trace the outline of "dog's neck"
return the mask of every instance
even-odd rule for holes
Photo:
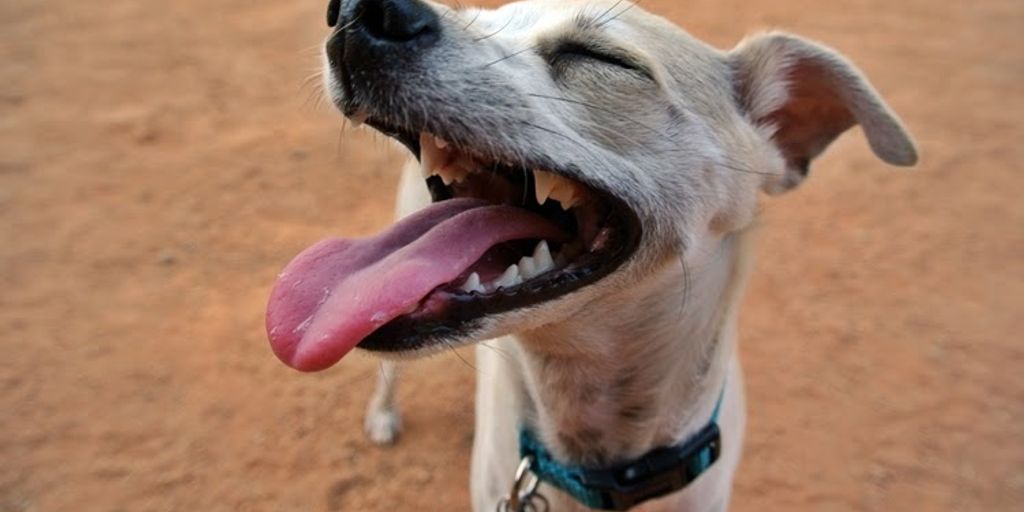
[[[573,464],[604,465],[640,456],[655,447],[676,444],[706,425],[722,385],[728,360],[734,347],[735,311],[746,272],[744,241],[749,235],[741,234],[725,237],[701,256],[688,261],[685,273],[679,258],[667,262],[650,278],[625,291],[596,300],[567,321],[517,335],[523,355],[522,377],[527,393],[521,416],[555,455]]]

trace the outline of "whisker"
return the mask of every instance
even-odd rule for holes
[[[516,362],[509,353],[494,346],[485,342],[479,342],[480,345],[493,351],[498,354],[504,359],[509,362]]]
[[[595,23],[600,24],[603,17],[607,15],[620,5],[624,0],[618,0],[606,10],[599,15],[595,19]]]
[[[311,91],[306,97],[302,105],[303,108],[309,108],[311,104],[313,110],[317,110],[319,107],[321,95],[320,95],[315,91]]]
[[[308,89],[313,93],[323,93],[322,82],[322,71],[318,70],[302,80],[297,90],[300,93]]]
[[[302,80],[297,90],[297,92],[301,93],[306,90],[309,89],[312,94],[314,94],[322,92],[322,84],[319,82],[322,77],[322,71],[318,71]]]
[[[634,2],[632,2],[619,12],[610,18],[606,20],[602,21],[598,21],[597,26],[600,28],[613,21],[638,5],[642,0],[637,0]]]
[[[533,50],[539,48],[539,45],[534,45],[512,53],[481,67],[485,69],[489,67],[499,63],[515,57]]]
[[[491,33],[481,37],[474,39],[474,42],[480,42],[495,36],[510,26],[513,20],[514,19],[510,17],[502,27]]]
[[[477,9],[475,14],[468,24],[463,27],[463,30],[468,30],[472,25],[476,23],[482,14],[482,9]]]
[[[320,69],[318,69],[301,81],[300,89],[308,86],[314,83],[318,80],[322,78],[324,72]]]
[[[324,91],[320,91],[318,95],[317,101],[314,107],[315,110],[319,110],[325,107],[328,103],[332,101]]]
[[[519,123],[547,133],[561,137],[566,139],[583,148],[587,146],[569,136],[555,130],[548,128],[532,123],[526,121],[518,120]]]
[[[344,380],[348,384],[361,384],[370,379],[376,379],[378,372],[375,368],[370,367],[355,374],[351,374]]]
[[[322,47],[320,43],[318,43],[301,50],[300,51],[305,54],[310,53],[316,55],[321,51]]]
[[[447,340],[441,340],[451,351],[451,352],[467,366],[475,371],[476,367],[470,363],[456,350],[454,346],[450,344]]]
[[[340,32],[345,30],[351,27],[356,23],[357,23],[363,14],[362,11],[354,17],[354,18],[344,25],[336,29],[335,28],[335,32]]]

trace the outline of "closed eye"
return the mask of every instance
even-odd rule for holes
[[[577,43],[564,43],[554,50],[549,56],[552,65],[572,64],[573,62],[584,61],[596,62],[620,68],[650,76],[650,74],[644,67],[628,56],[610,50],[596,48]]]

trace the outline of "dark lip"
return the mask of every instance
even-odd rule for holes
[[[382,122],[373,118],[368,118],[365,122],[365,124],[372,127],[381,133],[396,140],[405,146],[413,155],[419,161],[421,157],[421,151],[418,133],[415,134],[408,130],[404,130]]]
[[[534,279],[508,290],[502,289],[487,294],[443,293],[446,305],[443,311],[420,314],[403,315],[383,325],[360,342],[358,347],[369,351],[385,353],[409,352],[431,348],[462,338],[467,338],[482,327],[487,317],[519,309],[539,306],[592,284],[616,271],[636,252],[642,238],[642,226],[638,216],[625,202],[610,192],[587,183],[611,207],[604,223],[611,228],[611,237],[603,249],[581,255],[573,263],[573,268],[557,272],[550,276]],[[420,159],[419,132],[401,128],[370,116],[365,124],[402,143],[416,158]],[[553,165],[549,162],[537,162],[535,166],[528,162],[516,162],[522,168],[542,168],[577,181],[580,174],[564,166]],[[440,180],[427,180],[434,201],[444,200],[446,188],[440,185]],[[445,134],[431,131],[441,137]]]

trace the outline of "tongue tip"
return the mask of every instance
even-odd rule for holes
[[[295,353],[291,359],[287,361],[283,360],[288,366],[300,372],[307,373],[319,372],[325,370],[334,365],[344,357],[347,353],[339,355],[328,354],[322,351],[318,352],[304,352],[300,350]]]
[[[324,370],[337,363],[355,347],[350,344],[330,342],[324,335],[313,335],[308,328],[287,328],[296,322],[289,322],[287,316],[276,314],[279,310],[273,307],[268,307],[265,323],[267,336],[271,349],[277,358],[287,366],[301,372],[315,372]]]
[[[313,372],[323,370],[340,360],[344,353],[333,359],[325,354],[325,350],[309,350],[307,329],[312,319],[311,304],[297,305],[296,302],[315,300],[315,296],[309,294],[308,285],[303,287],[303,278],[311,271],[315,271],[325,258],[351,244],[350,240],[335,238],[330,238],[321,241],[306,249],[294,258],[280,274],[271,292],[265,311],[265,327],[270,347],[277,358],[287,366],[302,372]]]
[[[268,337],[272,351],[279,360],[289,367],[298,371],[307,373],[322,371],[334,365],[350,352],[355,347],[348,347],[338,344],[328,344],[307,342],[306,337],[277,336],[273,329],[268,329]]]

